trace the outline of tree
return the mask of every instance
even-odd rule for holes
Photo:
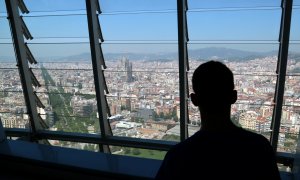
[[[154,155],[154,151],[153,150],[149,150],[149,153],[151,156]]]
[[[127,147],[124,147],[124,152],[125,154],[129,154],[131,151],[131,149]]]
[[[82,83],[79,83],[78,85],[78,89],[82,89]]]
[[[178,120],[179,120],[177,116],[172,119],[176,122],[178,122]]]
[[[164,113],[162,112],[160,112],[159,115],[160,118],[164,118]]]
[[[111,146],[110,149],[111,147],[111,152],[114,152],[122,150],[121,149],[121,147],[117,146]]]
[[[140,150],[136,148],[135,147],[132,151],[133,155],[137,155],[141,154]]]

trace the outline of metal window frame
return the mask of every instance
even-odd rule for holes
[[[185,0],[177,0],[177,9],[178,31],[178,48],[179,70],[179,83],[180,89],[179,87],[180,93],[180,137],[181,141],[184,141],[187,137],[188,139],[188,107],[187,103],[188,97],[188,82],[187,78],[188,64],[187,41],[188,42],[187,20],[186,14],[187,8],[187,1]]]
[[[19,14],[18,5],[23,13],[30,13],[22,0],[5,0],[6,3],[15,50],[26,104],[30,118],[32,132],[26,130],[24,131],[13,130],[11,131],[6,129],[8,135],[37,135],[38,139],[49,139],[66,140],[80,142],[95,143],[100,144],[100,150],[104,152],[110,152],[109,145],[114,145],[145,148],[150,149],[167,150],[177,143],[152,140],[140,139],[136,139],[125,137],[113,137],[107,116],[109,112],[106,96],[104,92],[108,93],[103,71],[106,67],[101,47],[101,43],[103,39],[98,15],[101,14],[100,3],[96,0],[86,0],[86,6],[89,31],[90,44],[92,60],[98,111],[101,133],[101,135],[78,134],[62,132],[56,132],[44,131],[40,121],[40,118],[37,112],[36,99],[32,86],[32,74],[26,60],[27,58],[31,64],[36,62],[29,49],[24,42],[23,32],[26,38],[32,39],[31,35]],[[288,52],[290,29],[292,9],[292,0],[282,0],[282,13],[279,37],[280,47],[279,45],[277,68],[276,72],[277,76],[276,86],[274,100],[274,108],[272,122],[271,144],[276,152],[277,148],[278,140],[284,93],[285,80]],[[188,97],[188,84],[187,75],[189,68],[187,44],[189,40],[188,35],[187,17],[186,14],[188,8],[187,0],[177,0],[178,40],[179,75],[180,87],[180,129],[181,141],[185,140],[188,136],[188,107],[187,103]]]
[[[28,40],[33,38],[30,33],[25,23],[19,13],[19,5],[22,13],[30,13],[22,0],[5,0],[10,27],[16,56],[18,69],[19,69],[19,73],[22,85],[24,97],[27,109],[27,112],[29,116],[30,126],[32,131],[30,134],[33,139],[37,131],[41,130],[45,128],[44,123],[37,111],[37,106],[36,102],[41,102],[37,98],[34,92],[32,85],[39,85],[34,75],[29,67],[28,62],[36,63],[36,61],[31,61],[34,59],[32,54],[26,44],[25,45],[23,34]],[[30,59],[27,61],[28,57]]]
[[[277,78],[275,90],[274,105],[274,107],[271,127],[272,129],[270,140],[274,151],[276,152],[277,150],[279,131],[281,122],[281,118],[283,101],[285,85],[286,71],[287,67],[288,55],[289,44],[290,32],[291,21],[292,9],[293,0],[282,0],[282,12],[280,32],[279,43],[280,43],[279,48],[277,67],[276,74],[277,72]]]
[[[103,71],[103,68],[106,68],[101,46],[101,42],[103,42],[102,34],[97,12],[101,13],[99,2],[98,0],[86,0],[86,7],[88,24],[90,44],[92,62],[94,78],[95,88],[96,92],[97,106],[98,111],[100,128],[101,138],[105,139],[112,136],[112,131],[107,116],[108,114],[107,109],[107,104],[106,97],[104,92],[108,93],[106,88],[106,84]],[[109,145],[100,143],[100,152],[110,153]]]

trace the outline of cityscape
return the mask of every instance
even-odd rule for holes
[[[110,114],[108,119],[114,136],[125,136],[134,138],[179,141],[180,131],[179,121],[180,117],[180,106],[178,60],[132,60],[124,56],[119,58],[107,60],[104,74],[108,91],[106,95]],[[92,66],[91,62],[83,61],[74,62],[45,62],[32,66],[33,72],[42,86],[34,89],[45,107],[37,109],[42,119],[46,122],[49,130],[98,134],[100,132]],[[277,56],[266,56],[264,57],[238,61],[226,60],[221,60],[233,71],[235,80],[235,87],[238,92],[238,100],[232,107],[232,120],[236,125],[261,134],[268,138],[270,137],[270,129],[274,105],[273,101],[276,83],[276,74]],[[298,75],[300,66],[300,62],[292,58],[289,59],[285,86],[284,105],[282,109],[282,114],[278,146],[279,151],[295,153],[300,124],[300,80]],[[6,128],[29,128],[29,123],[18,71],[14,63],[2,62],[0,66],[0,86],[1,90],[0,97],[1,104],[0,109],[1,120]],[[189,101],[188,108],[189,124],[188,129],[189,137],[199,130],[201,121],[199,110]],[[96,150],[94,145],[79,143],[71,143],[60,141],[49,140],[50,144],[90,150]],[[188,74],[189,86],[189,92],[192,92],[191,81],[193,70],[205,60],[190,59],[189,64],[191,69]],[[126,153],[129,149],[112,147],[113,153]]]

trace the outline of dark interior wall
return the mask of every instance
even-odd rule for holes
[[[75,167],[69,167],[52,164],[24,159],[19,158],[0,155],[0,179],[41,179],[70,179],[74,180],[79,179],[87,179],[91,180],[96,179],[110,180],[133,179],[143,179],[145,178],[140,178],[129,176],[114,174],[110,174],[103,172],[93,171],[79,168]]]

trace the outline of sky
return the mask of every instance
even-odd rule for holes
[[[187,14],[188,30],[190,43],[189,48],[194,49],[206,47],[225,47],[250,51],[275,51],[279,49],[276,43],[278,39],[281,14],[280,0],[200,0],[189,0],[188,3],[189,10]],[[104,39],[103,48],[104,53],[118,53],[122,52],[141,53],[152,53],[177,52],[177,27],[176,0],[99,0],[102,13],[99,18]],[[85,0],[24,0],[30,12],[27,16],[58,14],[80,14],[78,15],[62,16],[24,17],[27,26],[35,39],[27,42],[32,43],[57,42],[88,42],[88,30],[85,7]],[[61,45],[53,44],[33,44],[29,45],[34,54],[39,57],[56,56],[66,56],[89,52],[89,43],[83,44],[65,44]],[[293,11],[291,34],[291,40],[300,40],[300,4],[300,0],[294,0],[294,5],[298,5]],[[0,20],[0,42],[9,42],[9,40],[1,38],[10,38],[10,33],[8,21],[4,16],[6,16],[6,12],[4,0],[0,0],[0,10],[2,18]],[[13,52],[12,45],[8,44],[0,44],[0,56],[8,56]],[[239,41],[250,40],[251,44],[214,44],[215,40],[230,41]],[[300,49],[300,44],[292,44],[289,49],[296,51]],[[140,42],[140,44],[118,44],[118,42],[125,43],[133,40]],[[45,39],[40,37],[68,37],[66,38]],[[253,44],[253,41],[263,41],[268,44]],[[82,37],[80,38],[68,38],[70,37]],[[205,41],[205,45],[199,43]]]

